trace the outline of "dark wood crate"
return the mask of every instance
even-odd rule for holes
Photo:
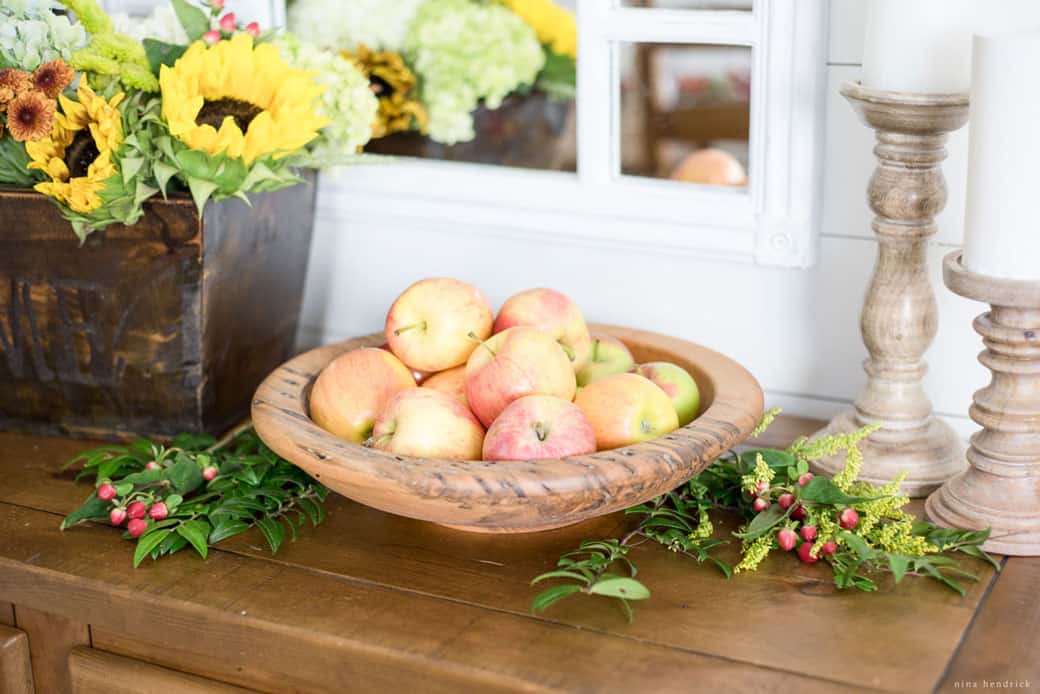
[[[51,201],[30,190],[0,186],[0,429],[112,439],[136,435],[163,436],[182,431],[221,431],[247,415],[255,386],[293,352],[309,252],[315,201],[314,175],[304,185],[251,197],[252,207],[237,199],[209,204],[201,220],[190,197],[151,200],[141,221],[132,227],[117,225],[90,236],[82,247]]]

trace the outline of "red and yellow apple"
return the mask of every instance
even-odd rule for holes
[[[547,333],[532,327],[520,326],[505,330],[482,342],[471,355],[466,365],[465,382],[467,402],[480,421],[488,427],[513,401],[528,395],[552,395],[568,401],[573,400],[576,386],[574,372],[569,359],[562,347]]]
[[[589,361],[583,368],[577,371],[577,386],[585,386],[594,381],[609,375],[631,371],[635,366],[635,361],[631,352],[621,340],[609,335],[594,332],[591,336],[591,347]]]
[[[616,448],[657,438],[679,428],[678,418],[670,399],[662,389],[644,377],[633,373],[620,373],[599,378],[583,388],[578,395],[575,403],[587,416],[595,432],[597,448],[603,450]]]
[[[421,384],[424,387],[435,389],[445,393],[454,397],[463,403],[467,403],[465,389],[465,366],[460,366],[428,376]]]
[[[466,406],[451,396],[437,390],[428,388],[416,388],[398,392],[388,403],[376,421],[372,434],[365,445],[398,455],[459,460],[480,460],[485,430]]]
[[[322,428],[342,438],[359,443],[365,441],[371,433],[376,419],[387,403],[397,392],[417,387],[410,370],[395,356],[389,352],[378,348],[362,348],[345,353],[328,364],[315,381],[310,398],[310,417]]]
[[[571,299],[557,291],[545,288],[536,288],[519,293],[508,299],[500,309],[493,327],[493,333],[498,333],[515,326],[529,326],[538,328],[550,334],[565,350],[576,372],[583,368],[588,363],[591,350],[591,337],[580,309]]]
[[[429,372],[421,371],[415,369],[411,369],[412,376],[415,380],[417,385],[422,385],[426,379],[431,375]],[[388,343],[384,342],[378,348],[392,353]]]
[[[552,396],[532,395],[515,400],[501,413],[488,430],[484,440],[483,455],[484,460],[539,460],[560,458],[596,452],[595,434],[589,421],[580,408],[571,402]]]
[[[676,412],[680,426],[684,426],[693,420],[699,414],[700,400],[699,389],[694,379],[685,369],[671,362],[652,362],[638,366],[636,373],[646,378],[661,388],[671,400]]]
[[[428,372],[442,371],[465,363],[480,339],[485,339],[491,334],[493,314],[482,293],[473,286],[457,280],[445,278],[431,278],[417,282],[404,291],[391,306],[386,318],[385,335],[391,350],[402,362],[412,369]]]

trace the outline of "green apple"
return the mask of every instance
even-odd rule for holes
[[[577,372],[577,385],[583,387],[598,379],[615,374],[631,371],[636,365],[633,356],[627,347],[618,339],[612,336],[598,333],[592,333],[592,343],[589,362]]]
[[[684,426],[695,419],[699,413],[700,401],[699,389],[693,377],[683,368],[673,363],[667,362],[652,362],[638,366],[636,373],[648,379],[662,389],[669,397],[676,411],[680,426]]]

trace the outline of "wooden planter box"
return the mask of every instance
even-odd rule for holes
[[[252,393],[265,376],[293,353],[310,245],[316,190],[312,174],[306,184],[252,197],[252,207],[236,199],[208,205],[201,220],[190,197],[157,198],[147,204],[145,216],[133,228],[116,225],[90,236],[82,247],[54,205],[43,196],[27,189],[0,187],[0,429],[118,440],[132,435],[163,436],[183,431],[219,432],[248,415]]]

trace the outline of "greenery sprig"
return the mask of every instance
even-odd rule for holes
[[[207,435],[181,434],[168,447],[143,439],[126,446],[107,446],[86,452],[69,461],[65,467],[83,465],[76,479],[95,478],[95,489],[79,509],[67,516],[62,523],[62,530],[85,521],[106,519],[125,530],[123,537],[138,542],[132,559],[135,568],[148,556],[154,560],[190,546],[205,559],[210,546],[256,527],[275,554],[288,535],[295,542],[300,525],[307,521],[316,526],[325,519],[323,503],[329,491],[265,445],[248,424],[219,441]]]
[[[638,571],[629,554],[631,548],[650,540],[697,561],[712,563],[725,575],[755,570],[773,549],[795,551],[801,561],[812,564],[822,559],[830,565],[837,589],[878,590],[873,575],[889,571],[897,584],[907,575],[930,577],[963,595],[965,590],[957,579],[978,580],[976,575],[962,568],[955,555],[962,554],[988,562],[999,572],[1000,564],[981,549],[990,532],[950,530],[916,519],[903,509],[910,500],[899,492],[902,477],[880,487],[856,480],[863,461],[856,444],[876,429],[869,427],[852,434],[831,436],[815,440],[799,439],[786,450],[764,449],[729,453],[682,486],[649,502],[629,509],[625,513],[638,519],[636,526],[620,539],[589,540],[561,556],[555,569],[533,578],[532,585],[552,579],[555,584],[539,593],[531,603],[532,612],[541,612],[565,597],[582,594],[615,598],[629,620],[634,616],[629,601],[649,599],[651,590],[636,578]],[[741,561],[733,568],[710,552],[728,541],[715,537],[710,513],[717,510],[736,512],[745,522],[732,535],[742,541]],[[814,476],[809,471],[810,461],[845,452],[845,468],[832,479]],[[780,410],[770,410],[754,435],[762,433]]]

